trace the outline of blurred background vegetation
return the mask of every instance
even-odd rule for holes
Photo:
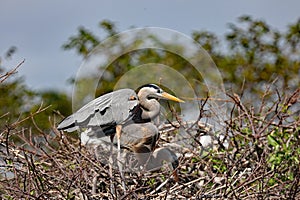
[[[272,88],[284,93],[299,88],[300,84],[300,19],[294,23],[287,26],[286,31],[280,32],[266,22],[260,19],[256,19],[250,16],[242,16],[238,18],[236,23],[229,23],[227,32],[223,37],[219,37],[215,34],[211,32],[201,30],[192,32],[191,36],[195,41],[199,42],[212,58],[223,76],[226,91],[232,93],[243,94],[243,98],[248,99],[253,105],[263,94],[268,84],[275,82]],[[41,103],[45,106],[52,105],[47,110],[33,117],[39,125],[42,130],[49,129],[48,119],[54,112],[58,118],[58,122],[63,117],[71,113],[71,97],[66,94],[59,91],[52,90],[42,91],[33,91],[26,86],[26,81],[21,77],[16,75],[2,82],[0,86],[0,116],[6,116],[5,118],[1,117],[0,122],[2,129],[6,125],[33,112],[40,107]],[[195,74],[191,67],[185,67],[189,64],[183,59],[169,52],[163,52],[158,50],[148,49],[125,54],[114,61],[106,69],[105,75],[99,84],[96,94],[98,96],[104,93],[112,90],[116,83],[123,74],[134,67],[144,63],[158,63],[170,66],[177,70],[187,78],[197,80],[193,86],[196,91],[206,90],[198,84],[201,77],[195,77]],[[118,33],[118,29],[113,22],[107,20],[99,22],[99,28],[106,32],[106,36],[102,39],[81,25],[75,34],[69,37],[62,47],[66,51],[76,51],[78,55],[85,59],[96,46],[102,41]],[[17,49],[17,47],[11,47],[3,57],[2,59],[11,59],[11,57]],[[7,70],[5,66],[1,66],[1,58],[0,61],[0,70],[1,74]],[[131,45],[143,42],[138,37]],[[70,77],[69,84],[74,84],[75,77]],[[24,126],[32,127],[31,122],[26,121]],[[105,52],[108,54],[113,54],[113,52]],[[98,66],[100,71],[102,66]],[[128,48],[123,46],[119,48]]]

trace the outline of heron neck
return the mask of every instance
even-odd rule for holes
[[[158,101],[154,99],[150,99],[150,100],[146,98],[140,98],[140,105],[141,105],[143,110],[142,113],[142,119],[151,119],[151,120],[155,118],[159,115],[160,109],[160,105]]]

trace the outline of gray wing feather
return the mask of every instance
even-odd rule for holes
[[[136,106],[138,105],[138,99],[136,94],[134,90],[128,89],[122,89],[106,94],[97,98],[85,105],[76,112],[71,115],[62,121],[58,126],[58,130],[74,131],[80,127],[84,128],[101,126],[114,123],[119,124],[130,117],[131,113],[130,111]],[[134,99],[131,98],[133,95]]]

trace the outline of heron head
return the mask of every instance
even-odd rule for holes
[[[158,86],[154,84],[147,84],[138,88],[138,97],[139,95],[143,95],[147,96],[148,99],[154,98],[155,99],[163,99],[170,100],[178,102],[184,102],[184,101],[164,91]]]

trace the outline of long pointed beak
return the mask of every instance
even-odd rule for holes
[[[184,101],[168,93],[164,92],[160,94],[162,95],[162,97],[168,100],[170,100],[183,103]]]

